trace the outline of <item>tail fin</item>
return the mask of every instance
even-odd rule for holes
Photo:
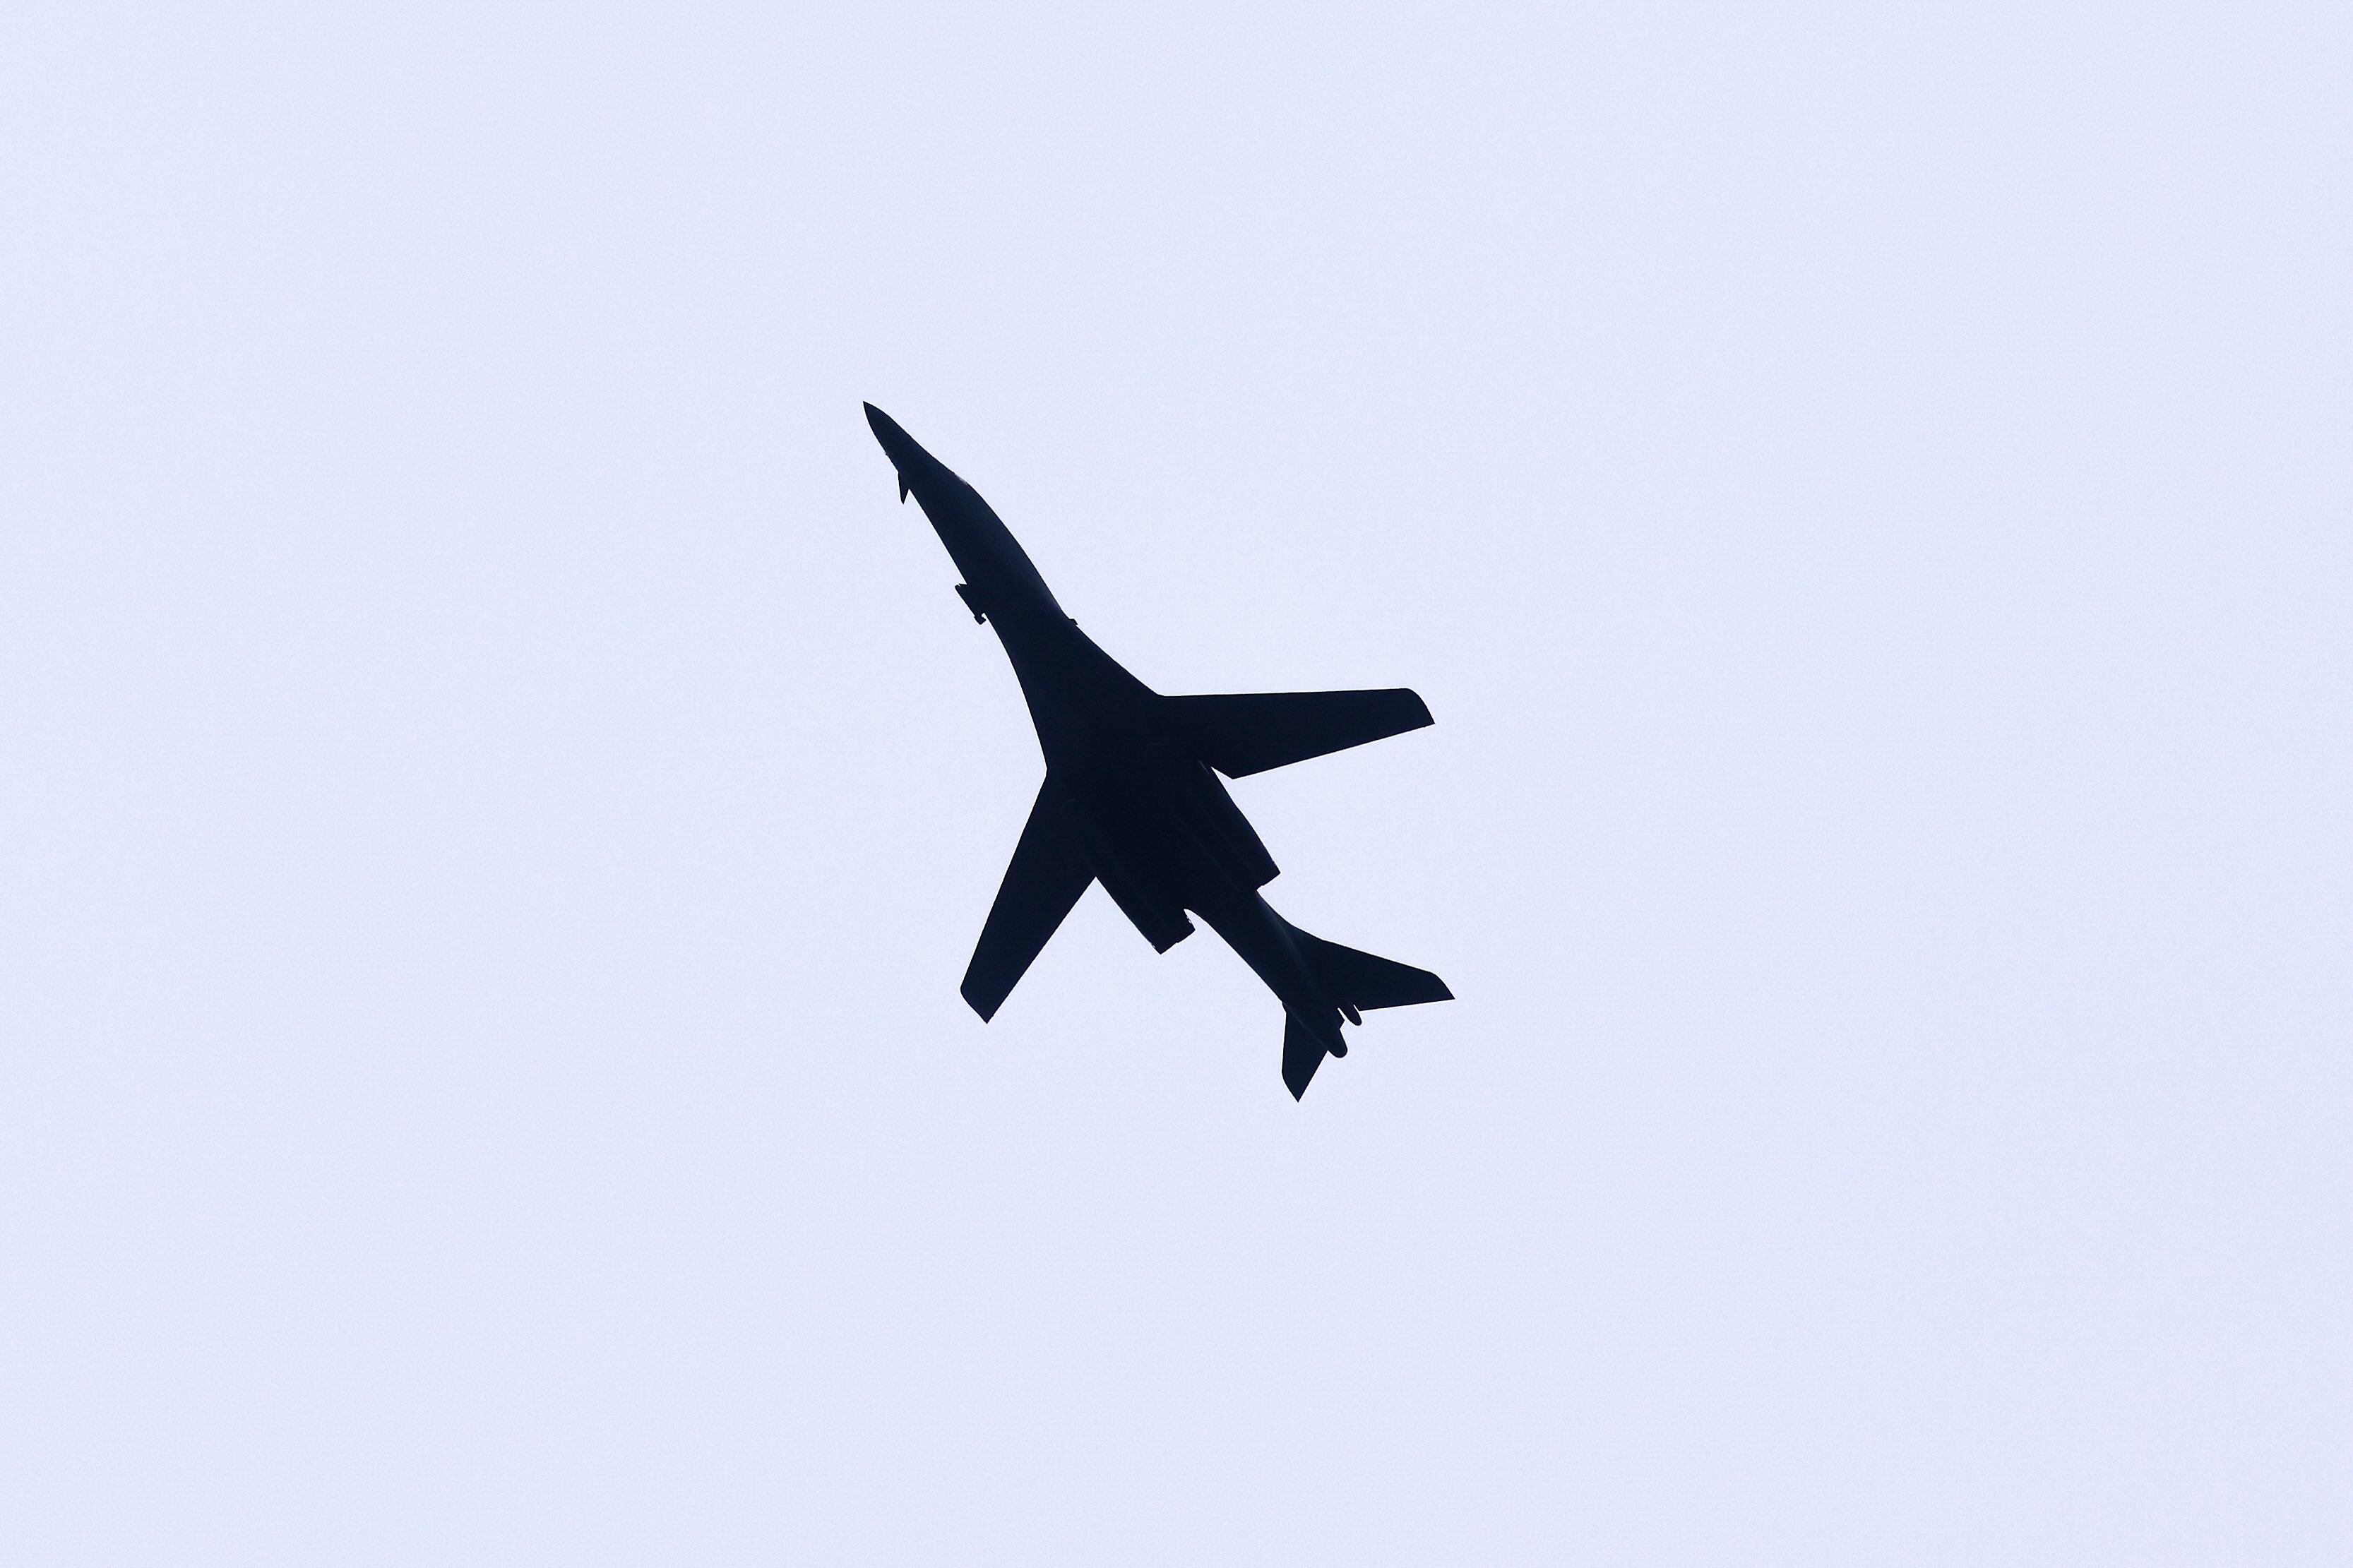
[[[1302,954],[1327,996],[1355,1023],[1359,1011],[1452,1000],[1452,993],[1435,973],[1322,940],[1294,927],[1292,931]],[[1345,1054],[1345,1046],[1326,1041],[1295,1017],[1287,1015],[1282,1078],[1295,1099],[1301,1099],[1325,1054]]]

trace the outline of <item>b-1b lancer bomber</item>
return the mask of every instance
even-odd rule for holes
[[[1012,664],[1034,721],[1047,772],[960,988],[983,1020],[991,1018],[1086,889],[1095,880],[1158,952],[1193,933],[1189,912],[1206,921],[1277,995],[1287,1016],[1281,1076],[1295,1099],[1303,1095],[1324,1057],[1346,1055],[1341,1023],[1361,1024],[1360,1011],[1451,999],[1436,974],[1326,942],[1290,925],[1259,893],[1279,870],[1217,775],[1238,778],[1431,724],[1425,704],[1411,689],[1166,697],[1152,691],[1081,633],[989,504],[881,411],[866,405],[869,424],[897,470],[901,501],[913,494],[965,578],[955,588],[976,620],[992,625]]]

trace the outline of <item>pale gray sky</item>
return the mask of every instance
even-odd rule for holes
[[[0,54],[0,1559],[27,1564],[1261,1563],[2339,1564],[2353,1557],[2353,23],[2339,5],[1232,6],[1138,20],[1095,8],[436,5],[11,5]],[[1412,684],[1438,727],[1236,786],[1286,873],[1269,896],[1307,930],[1442,973],[1461,1001],[1377,1016],[1297,1106],[1278,1081],[1279,1011],[1208,934],[1159,959],[1094,893],[989,1026],[955,989],[1040,769],[1009,672],[859,416],[883,406],[992,500],[1089,632],[1164,691]]]

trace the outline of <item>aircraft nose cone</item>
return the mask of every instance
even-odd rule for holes
[[[878,441],[895,464],[904,468],[911,459],[923,450],[891,416],[870,403],[863,405],[870,426]]]
[[[890,416],[871,404],[862,404],[871,430],[897,470],[900,499],[903,503],[910,492],[911,478],[937,468],[936,462]]]

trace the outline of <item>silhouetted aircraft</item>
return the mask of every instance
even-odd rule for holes
[[[901,500],[914,495],[965,579],[955,587],[976,620],[992,624],[1015,669],[1034,721],[1048,770],[960,988],[983,1020],[990,1019],[1085,889],[1096,880],[1158,952],[1193,933],[1188,910],[1202,917],[1273,991],[1287,1014],[1282,1078],[1297,1099],[1326,1055],[1345,1056],[1340,1021],[1361,1024],[1360,1010],[1450,1000],[1452,994],[1436,974],[1324,941],[1289,924],[1258,892],[1279,870],[1216,774],[1240,777],[1431,724],[1425,704],[1411,689],[1165,697],[1152,691],[1080,632],[987,502],[871,404],[866,417],[897,471]]]

